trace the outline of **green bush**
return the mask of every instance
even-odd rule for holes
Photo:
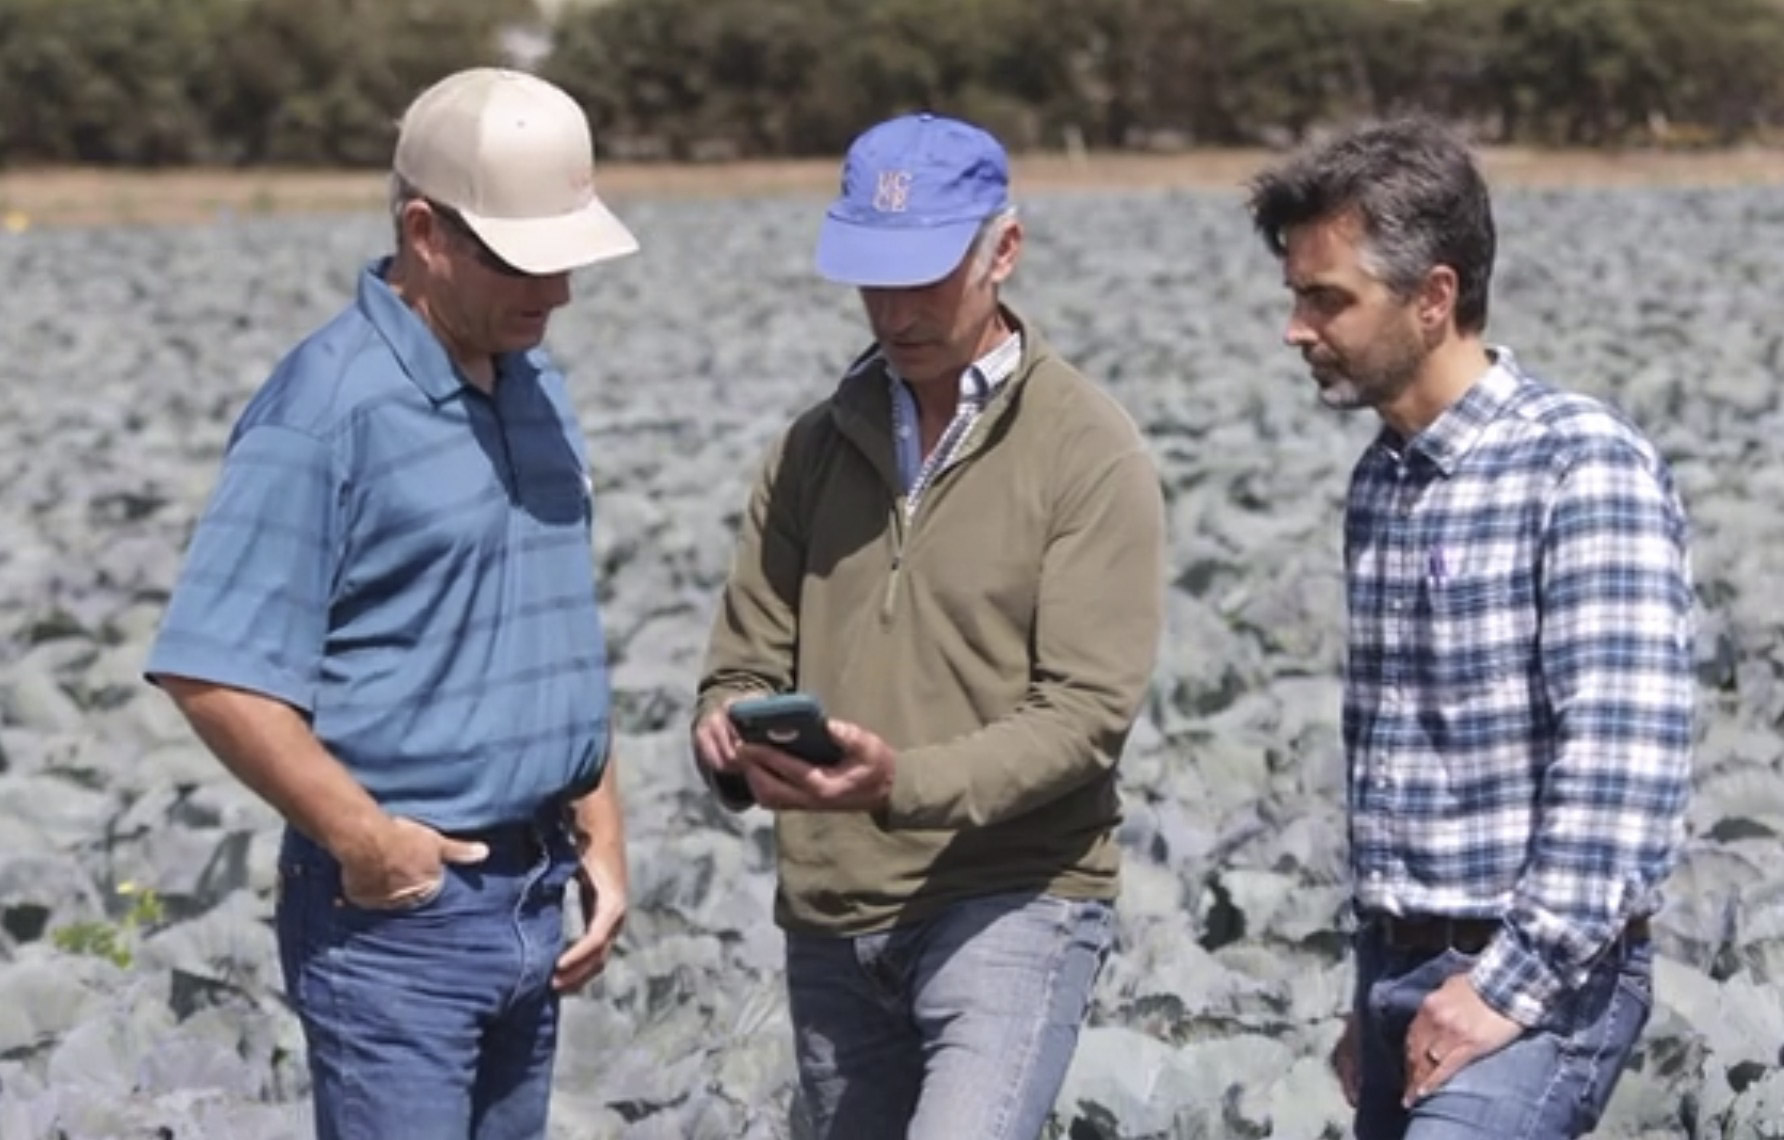
[[[726,0],[612,0],[563,9],[545,71],[589,105],[604,136],[623,152],[685,158],[703,153],[784,154],[835,153],[863,124],[917,106],[945,109],[984,121],[1016,146],[1059,145],[1070,136],[1101,147],[1146,146],[1164,141],[1236,144],[1293,140],[1323,126],[1420,109],[1463,121],[1489,141],[1598,145],[1748,137],[1783,118],[1784,6],[1769,0],[1482,0],[1245,0]]]
[[[242,14],[222,53],[222,81],[216,102],[215,131],[241,163],[379,165],[388,161],[398,115],[417,90],[461,67],[502,62],[497,36],[501,25],[524,7],[481,0],[238,0]]]
[[[1666,121],[1663,135],[1684,143],[1728,144],[1784,123],[1784,7],[1776,0],[1702,0],[1687,6],[1662,0],[1641,0],[1655,53],[1660,60],[1663,77],[1655,102]]]
[[[531,0],[0,0],[0,163],[383,165],[401,108],[424,85],[458,67],[504,60],[504,32],[528,25],[548,34],[548,52],[536,65],[586,105],[606,154],[677,158],[833,154],[870,121],[924,106],[977,118],[1019,149],[1081,141],[1093,147],[1282,142],[1358,118],[1423,108],[1465,123],[1487,141],[1593,145],[1726,143],[1762,135],[1784,124],[1784,0],[1073,0],[583,0],[564,4],[548,27]]]
[[[530,0],[0,0],[0,161],[148,165],[204,163],[379,164],[388,161],[395,119],[416,90],[463,65],[502,62],[497,31],[533,12]]]
[[[207,124],[206,102],[216,77],[218,34],[238,12],[241,0],[0,0],[0,147],[0,161],[16,158],[68,163],[120,163],[155,166],[215,160],[215,140]]]

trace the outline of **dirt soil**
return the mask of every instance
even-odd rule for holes
[[[163,172],[72,169],[0,171],[0,233],[37,226],[149,223],[200,223],[234,215],[356,211],[379,208],[385,192],[385,179],[376,172],[187,169]],[[1784,148],[1757,148],[1713,153],[1581,152],[1491,149],[1481,152],[1489,178],[1498,186],[1715,186],[1745,184],[1784,184]],[[1272,155],[1265,152],[1220,150],[1168,155],[1023,156],[1016,159],[1015,189],[1168,188],[1236,189]],[[725,196],[831,192],[838,174],[835,160],[814,160],[693,165],[612,163],[597,168],[597,184],[604,196],[617,201],[644,196]]]

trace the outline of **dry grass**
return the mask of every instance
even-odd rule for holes
[[[375,172],[177,170],[164,172],[57,169],[0,172],[0,221],[12,230],[31,225],[80,225],[130,223],[201,223],[228,215],[359,211],[380,208],[385,180]],[[1483,152],[1483,162],[1493,183],[1502,186],[1708,186],[1784,183],[1784,149],[1753,149],[1710,153],[1631,152],[1626,154],[1495,149]],[[1264,152],[1212,150],[1173,155],[1095,155],[1079,161],[1052,154],[1018,158],[1015,174],[1018,189],[1124,187],[1234,189],[1272,156]],[[618,201],[641,196],[720,196],[827,192],[836,184],[836,162],[822,160],[701,165],[605,164],[596,177],[604,195]]]

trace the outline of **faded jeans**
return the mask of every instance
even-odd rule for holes
[[[1026,893],[994,895],[960,902],[925,921],[870,935],[847,937],[789,934],[787,941],[787,979],[802,1093],[820,1140],[962,1140],[1034,1140],[1044,1127],[1067,1073],[1094,984],[1113,939],[1113,916],[1110,904]]]
[[[549,981],[564,940],[562,903],[576,860],[573,842],[563,824],[540,822],[477,835],[491,847],[489,858],[478,865],[448,866],[441,892],[417,907],[390,911],[363,909],[344,901],[339,866],[321,847],[288,829],[281,853],[277,930],[286,989],[305,1030],[318,1140],[535,1140],[546,1135],[551,1073],[556,1046],[558,1001]]]
[[[1567,997],[1541,1027],[1528,1031],[1501,1050],[1470,1063],[1409,1112],[1402,1109],[1405,1035],[1424,998],[1451,975],[1469,970],[1475,959],[1454,949],[1433,954],[1389,950],[1371,929],[1358,935],[1358,1010],[1361,1050],[1361,1090],[1354,1135],[1360,1140],[1570,1140],[1590,1132],[1603,1112],[1653,1008],[1651,944],[1613,947],[1593,969],[1585,985]]]

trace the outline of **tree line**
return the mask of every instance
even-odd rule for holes
[[[836,154],[867,123],[902,110],[925,106],[975,118],[1018,148],[1161,148],[1288,143],[1326,126],[1420,108],[1464,124],[1482,141],[1585,146],[1712,145],[1779,137],[1784,108],[1784,0],[585,0],[569,0],[548,20],[530,0],[0,0],[0,163],[379,166],[388,160],[396,116],[415,91],[450,70],[482,62],[524,65],[564,85],[590,112],[603,154],[680,159]]]

